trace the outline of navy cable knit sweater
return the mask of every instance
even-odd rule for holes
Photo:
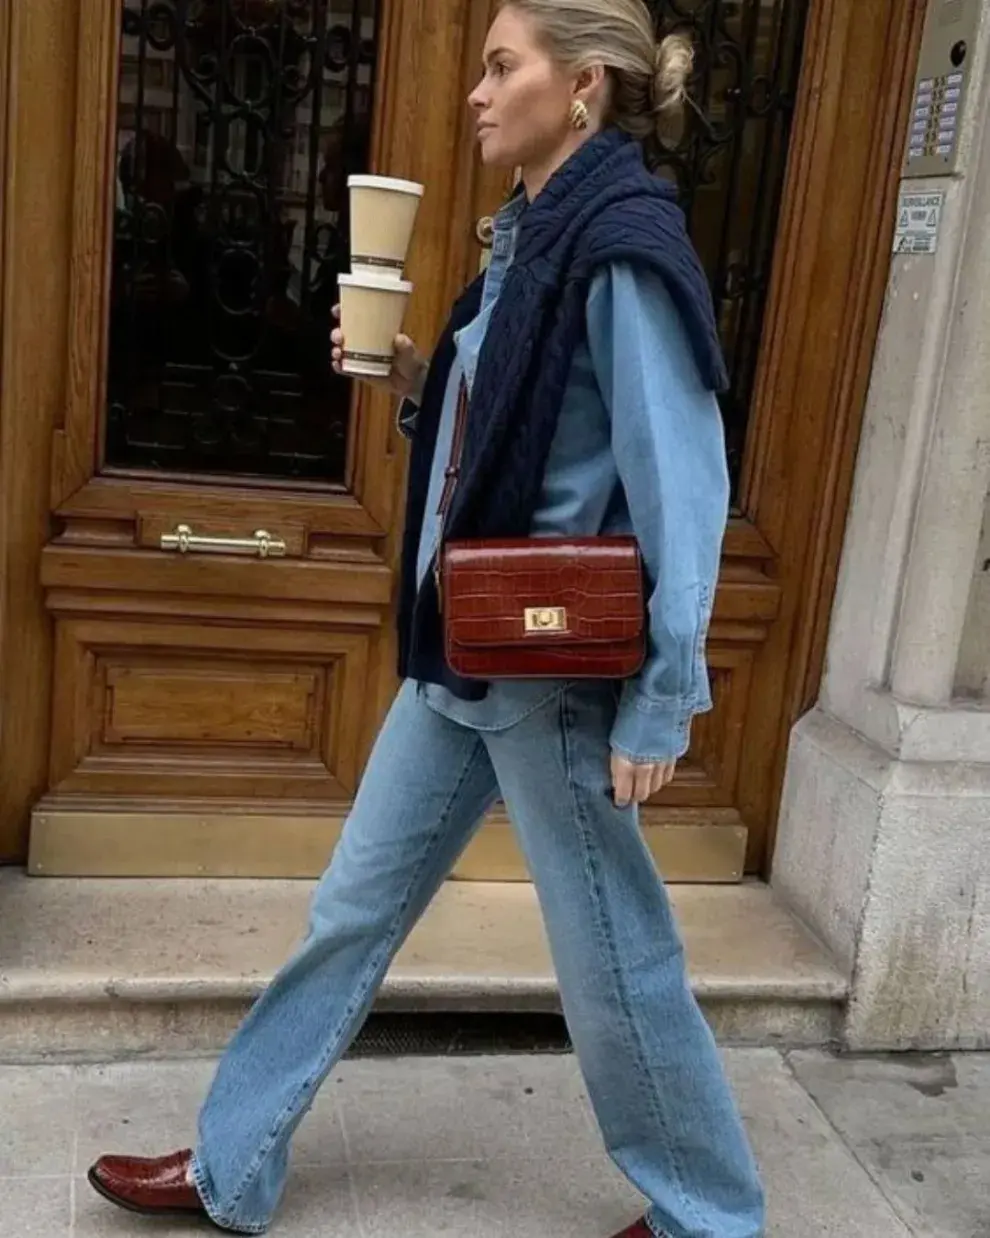
[[[707,280],[688,235],[672,186],[647,172],[638,143],[616,130],[608,130],[590,139],[552,178],[523,215],[515,255],[488,328],[473,387],[460,479],[445,527],[448,540],[527,536],[539,500],[543,477],[575,351],[585,328],[585,310],[591,277],[599,267],[620,261],[645,264],[662,275],[682,317],[704,381],[714,390],[723,390],[728,382]],[[439,684],[465,699],[483,699],[488,685],[455,677],[444,662],[439,604],[431,572],[417,593],[416,557],[445,390],[454,358],[454,334],[479,312],[482,284],[479,279],[458,300],[433,357],[417,422],[410,467],[399,618],[400,675]]]

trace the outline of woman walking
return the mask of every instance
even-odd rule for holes
[[[644,0],[504,0],[486,43],[483,79],[470,98],[485,163],[522,169],[522,187],[497,216],[491,268],[458,301],[430,365],[400,336],[391,380],[412,445],[399,627],[403,686],[381,731],[339,845],[314,895],[307,939],[251,1011],[223,1057],[200,1116],[197,1149],[156,1160],[104,1156],[90,1171],[92,1185],[111,1201],[137,1212],[205,1214],[222,1229],[249,1234],[267,1230],[283,1192],[292,1135],[363,1022],[394,955],[496,799],[506,803],[539,896],[572,1039],[610,1156],[649,1202],[649,1212],[617,1238],[761,1238],[765,1224],[761,1184],[709,1030],[689,990],[681,942],[638,824],[638,806],[667,784],[688,746],[691,718],[711,706],[704,649],[727,514],[728,488],[723,435],[715,394],[726,382],[709,292],[671,191],[643,163],[682,107],[692,52],[677,36],[657,46]],[[451,652],[447,554],[529,538],[551,559],[566,541],[603,550],[579,564],[580,597],[598,590],[620,611],[627,601],[596,571],[634,537],[646,581],[646,661],[627,678],[553,675],[554,659],[539,677],[470,676]],[[563,607],[537,612],[532,625],[566,632],[566,626]],[[334,332],[337,365],[346,342]]]

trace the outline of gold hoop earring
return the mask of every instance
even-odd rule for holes
[[[572,128],[578,131],[583,131],[588,129],[590,122],[590,114],[587,105],[581,100],[575,100],[571,106],[569,118]]]

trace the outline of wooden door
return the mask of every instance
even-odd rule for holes
[[[411,327],[427,345],[448,301],[479,260],[475,176],[464,104],[467,48],[475,71],[488,11],[447,0],[382,5],[373,0],[117,0],[98,5],[64,0],[49,17],[72,29],[78,56],[68,79],[54,61],[38,90],[73,93],[75,109],[70,264],[58,294],[67,300],[67,388],[63,415],[52,439],[50,499],[55,528],[42,556],[41,579],[54,628],[54,683],[48,789],[32,816],[31,869],[40,872],[309,872],[324,865],[395,684],[392,606],[401,519],[404,459],[391,401],[333,376],[329,363],[330,310],[346,260],[346,175],[375,166],[428,184],[410,276],[418,284]]]
[[[10,130],[4,238],[1,502],[16,539],[0,594],[1,705],[0,858],[22,855],[30,808],[32,872],[313,874],[325,863],[394,685],[392,620],[404,461],[388,401],[327,377],[324,279],[332,276],[341,170],[368,166],[428,184],[410,272],[417,285],[410,329],[428,345],[452,296],[478,265],[477,220],[495,208],[507,185],[478,169],[464,99],[476,74],[490,0],[35,0],[14,8],[9,36]],[[654,2],[659,25],[687,21],[700,45],[700,111],[672,160],[714,285],[735,382],[725,409],[737,492],[709,648],[717,710],[702,722],[675,784],[646,812],[646,830],[665,873],[677,880],[732,880],[766,867],[789,727],[814,698],[861,411],[882,294],[907,92],[922,1],[878,0],[868,13],[848,0],[710,0],[690,6]],[[460,876],[513,879],[524,875],[505,822],[497,813],[459,867]],[[176,554],[180,525],[223,553]],[[279,544],[280,558],[243,554],[261,529]]]

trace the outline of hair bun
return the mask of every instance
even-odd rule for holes
[[[657,112],[679,110],[687,97],[687,88],[694,64],[694,48],[689,38],[682,34],[670,34],[656,46],[654,59],[655,73],[653,85],[654,107]]]

